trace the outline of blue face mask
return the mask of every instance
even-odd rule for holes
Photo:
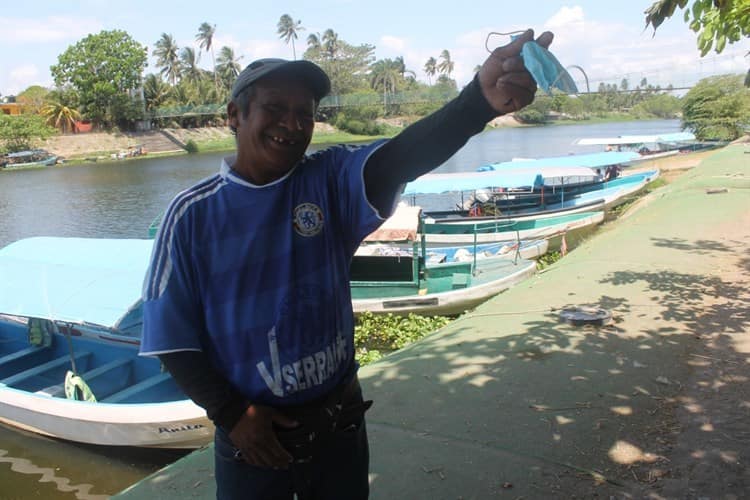
[[[571,76],[550,51],[540,45],[534,41],[530,41],[523,44],[521,55],[525,66],[532,76],[540,88],[544,90],[547,94],[551,94],[551,88],[556,88],[567,94],[574,94],[578,93],[577,87]]]

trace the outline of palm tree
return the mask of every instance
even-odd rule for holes
[[[210,51],[212,57],[214,77],[215,84],[218,88],[218,79],[216,73],[216,61],[213,49],[213,40],[215,33],[216,26],[212,25],[207,22],[203,22],[199,27],[198,33],[196,36],[196,41],[198,41],[200,49],[204,49],[208,52]]]
[[[47,118],[47,124],[60,129],[63,134],[70,130],[75,130],[75,122],[81,119],[81,115],[79,111],[65,104],[58,100],[52,100],[46,102],[40,109],[40,113]]]
[[[320,49],[321,47],[320,34],[318,33],[312,33],[308,35],[307,40],[307,44],[309,49]]]
[[[161,106],[169,99],[172,88],[154,74],[148,74],[145,78],[143,86],[144,94],[144,99],[147,110],[151,111]]]
[[[288,46],[291,40],[293,51],[293,57],[296,61],[296,52],[294,40],[298,38],[297,33],[305,29],[299,20],[295,22],[288,14],[281,15],[281,17],[277,25],[277,32],[282,40],[283,39]]]
[[[441,74],[445,74],[448,78],[454,69],[454,63],[451,59],[449,51],[444,49],[440,55],[441,62],[437,65],[437,69]]]
[[[324,50],[328,59],[332,60],[336,57],[339,47],[339,43],[338,34],[330,28],[323,33],[322,42]]]
[[[198,66],[198,62],[199,56],[192,47],[186,47],[181,49],[180,54],[180,79],[194,83],[203,78],[203,71]]]
[[[416,80],[416,73],[413,71],[406,68],[403,56],[397,56],[393,62],[394,67],[398,72],[402,80],[407,80],[407,74],[409,74],[412,80]]]
[[[371,89],[378,90],[382,87],[383,95],[384,113],[387,113],[387,94],[396,92],[397,83],[402,76],[400,65],[398,60],[385,59],[376,61],[371,67],[370,80]]]
[[[243,57],[236,58],[233,48],[225,46],[220,49],[220,53],[217,59],[217,64],[216,71],[221,80],[227,88],[230,88],[233,82],[242,69],[238,61]]]
[[[437,62],[434,57],[430,57],[426,62],[423,69],[427,75],[429,84],[431,85],[431,79],[437,72]]]
[[[155,44],[154,54],[157,58],[157,65],[161,67],[160,73],[173,85],[175,85],[180,72],[179,63],[179,49],[174,39],[171,34],[162,33],[161,37]]]

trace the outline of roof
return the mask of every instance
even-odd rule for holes
[[[561,156],[527,160],[519,160],[496,163],[481,167],[496,170],[523,167],[527,168],[568,167],[581,167],[596,168],[625,163],[638,159],[641,156],[635,152],[603,152],[599,153]]]
[[[400,203],[392,215],[377,229],[366,237],[365,241],[371,242],[376,241],[386,241],[390,242],[399,241],[416,241],[418,233],[421,214],[421,208],[410,206]]]
[[[513,173],[489,171],[477,172],[467,172],[426,174],[407,184],[404,190],[404,194],[424,194],[429,193],[434,194],[455,191],[466,191],[496,187],[529,187],[542,184],[542,180],[537,171],[526,171]]]
[[[587,138],[579,139],[574,143],[578,145],[617,145],[651,143],[685,142],[695,140],[695,136],[691,133],[683,132],[678,133],[671,133],[648,135],[622,135],[615,137]]]
[[[564,167],[542,166],[540,160],[524,160],[493,165],[485,170],[480,171],[432,174],[426,174],[407,184],[404,190],[404,195],[417,194],[436,194],[448,192],[469,191],[490,188],[528,188],[539,187],[545,184],[559,183],[559,179],[571,179],[575,177],[594,178],[597,174],[589,167]]]
[[[68,238],[58,237],[35,237],[17,241],[0,250],[0,313],[62,321],[78,324],[94,324],[110,328],[117,328],[120,321],[129,310],[140,303],[142,285],[150,258],[153,240]]]

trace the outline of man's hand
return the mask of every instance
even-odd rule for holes
[[[483,94],[493,108],[500,114],[510,113],[521,109],[533,101],[537,86],[531,74],[526,70],[520,55],[523,44],[534,39],[534,31],[530,29],[508,44],[495,49],[484,63],[479,72],[479,80]],[[546,49],[552,42],[553,36],[552,32],[545,32],[535,41]]]
[[[239,450],[247,463],[257,466],[286,469],[293,458],[282,446],[278,440],[273,428],[274,424],[282,427],[291,428],[296,427],[298,423],[270,407],[259,405],[250,405],[229,434],[230,439]]]

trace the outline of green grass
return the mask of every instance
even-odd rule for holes
[[[396,134],[401,129],[393,128],[391,135],[377,136],[356,135],[340,131],[328,132],[314,132],[311,142],[311,144],[316,145],[367,142],[382,138],[389,137]],[[221,139],[201,140],[194,140],[198,147],[198,152],[216,152],[233,151],[236,146],[235,139],[232,135]]]

